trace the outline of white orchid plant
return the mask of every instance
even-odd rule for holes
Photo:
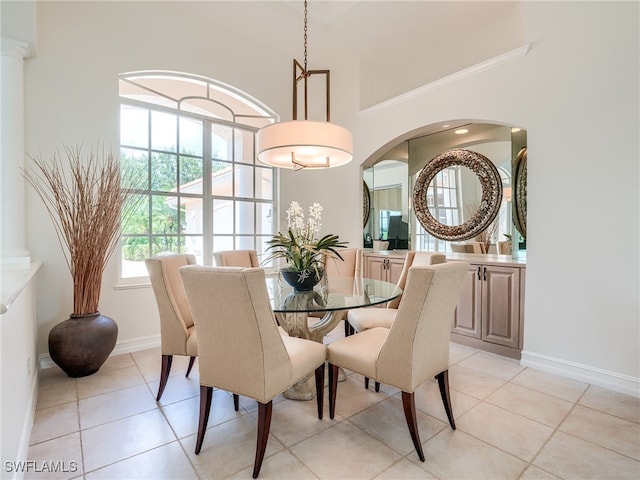
[[[323,208],[319,203],[314,203],[309,209],[309,216],[305,219],[304,211],[298,202],[292,201],[287,211],[288,230],[286,234],[279,232],[268,242],[269,246],[266,250],[272,250],[271,254],[266,258],[265,263],[276,258],[284,258],[291,269],[300,272],[313,270],[318,275],[319,270],[323,269],[328,258],[337,258],[343,260],[337,249],[346,247],[346,242],[340,242],[338,236],[330,234],[320,237],[321,219]]]

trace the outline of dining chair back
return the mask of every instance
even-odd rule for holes
[[[441,253],[425,251],[408,251],[400,276],[396,284],[404,291],[409,269],[413,266],[424,266],[438,264],[446,262],[446,255]],[[401,295],[387,304],[387,308],[392,309],[397,309],[402,299],[402,293]]]
[[[173,254],[175,255],[157,256],[145,259],[146,267],[149,275],[156,301],[160,318],[161,344],[161,369],[160,382],[156,398],[159,402],[166,386],[173,360],[173,355],[184,355],[190,357],[186,375],[188,377],[197,355],[197,338],[190,307],[186,297],[183,284],[178,269],[183,266],[196,264],[196,256],[189,254]]]
[[[435,376],[438,382],[446,413],[451,427],[455,430],[455,422],[452,414],[448,382],[449,348],[451,323],[463,283],[469,267],[467,263],[458,261],[426,266],[412,266],[409,271],[403,298],[391,328],[376,327],[331,343],[327,348],[327,357],[329,364],[329,386],[330,417],[334,418],[336,403],[338,367],[343,368],[392,386],[402,391],[402,399],[405,418],[416,450],[421,461],[424,457],[417,427],[414,392],[426,380]]]
[[[343,259],[335,258],[325,257],[324,265],[325,271],[325,275],[329,278],[337,276],[348,277],[360,277],[362,274],[362,249],[358,248],[345,248],[337,250]],[[341,320],[344,320],[344,326],[345,336],[349,335],[351,331],[347,319],[348,310],[344,310],[335,313],[334,315],[339,316]],[[322,315],[310,314],[310,316],[320,316]]]
[[[200,453],[205,435],[214,387],[256,399],[258,403],[258,435],[253,475],[255,479],[259,473],[268,440],[272,410],[272,399],[314,371],[316,379],[318,418],[322,419],[324,379],[325,346],[318,342],[281,335],[275,322],[269,299],[264,270],[256,268],[188,266],[180,270],[198,334],[200,385],[200,412],[195,452]]]
[[[337,250],[343,260],[338,258],[326,257],[324,262],[325,274],[330,277],[333,276],[360,277],[362,269],[362,249],[358,248],[342,248]]]
[[[251,267],[260,267],[256,250],[230,250],[226,251],[218,251],[213,253],[216,266],[228,266]]]

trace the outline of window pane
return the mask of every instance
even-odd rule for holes
[[[148,121],[149,110],[127,105],[121,105],[120,120],[120,145],[133,146],[147,148],[149,140]]]
[[[248,250],[246,249],[254,250],[255,248],[254,237],[252,236],[238,236],[236,242],[236,249],[241,250]]]
[[[225,196],[230,197],[233,195],[232,186],[232,168],[230,163],[224,162],[214,162],[212,164],[212,194],[216,196]]]
[[[163,235],[176,234],[180,231],[178,220],[177,210],[178,206],[178,199],[174,196],[171,197],[158,195],[152,195],[152,233],[155,235],[161,234]]]
[[[252,132],[246,130],[236,129],[235,132],[235,160],[238,162],[253,164],[254,162],[254,142],[253,138],[254,136]]]
[[[235,195],[237,197],[253,198],[253,184],[254,186],[253,175],[254,170],[251,166],[237,165],[235,169],[235,177],[234,181]]]
[[[203,156],[203,121],[182,117],[180,117],[180,153],[183,153],[195,156]]]
[[[203,198],[181,197],[182,212],[181,217],[182,232],[189,234],[203,234]]]
[[[168,191],[176,191],[178,186],[177,179],[177,156],[175,155],[164,153],[152,153],[151,158],[151,190],[170,192]]]
[[[177,139],[177,115],[154,111],[151,117],[151,148],[155,150],[162,150],[174,152],[176,151]]]
[[[213,204],[213,229],[214,233],[229,234],[233,233],[233,202],[230,200],[224,200],[214,199]]]
[[[211,128],[211,155],[213,159],[224,160],[232,160],[232,129],[229,127],[213,124]]]
[[[148,197],[138,198],[141,197],[132,195],[129,200],[134,207],[126,211],[128,217],[121,225],[121,231],[122,235],[144,234],[148,234],[149,216],[148,208],[149,204]]]
[[[250,234],[254,233],[254,202],[240,202],[236,202],[236,233],[243,234]]]
[[[120,153],[121,171],[124,176],[130,176],[134,181],[136,188],[147,190],[149,187],[149,174],[148,176],[149,158],[148,151],[137,150],[133,149],[121,148]]]
[[[180,193],[190,193],[203,194],[203,189],[202,179],[203,175],[203,163],[201,158],[185,157],[180,157]]]
[[[148,275],[144,259],[150,256],[149,242],[147,238],[135,237],[121,239],[121,246],[122,270],[121,274],[123,278],[139,277]]]
[[[274,188],[273,181],[273,169],[265,168],[255,168],[255,199],[272,200],[273,198],[273,192]]]
[[[214,236],[213,241],[213,252],[217,251],[232,250],[234,249],[233,238],[232,236]]]
[[[153,256],[164,254],[169,254],[180,253],[183,251],[184,243],[184,238],[176,236],[168,235],[153,237],[152,252]]]
[[[263,267],[271,267],[275,266],[276,261],[272,260],[267,263],[262,263],[262,262],[268,255],[270,251],[267,251],[268,246],[267,242],[272,239],[272,235],[267,236],[256,236],[256,244],[257,242],[256,248]]]
[[[203,264],[203,236],[185,236],[185,242],[184,253],[192,254],[196,256],[196,260],[198,264]]]
[[[256,234],[270,234],[274,231],[273,226],[273,204],[256,203],[256,211],[257,218],[256,227]]]

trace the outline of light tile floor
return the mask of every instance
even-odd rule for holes
[[[280,396],[274,402],[271,434],[260,476],[264,479],[528,479],[640,479],[640,399],[520,366],[519,362],[452,343],[451,348],[450,386],[457,431],[449,428],[435,380],[425,383],[416,393],[419,426],[426,462],[418,461],[405,422],[398,390],[383,385],[379,393],[364,389],[362,376],[348,373],[346,381],[339,384],[335,420],[329,419],[327,400],[324,419],[317,420],[315,401],[291,401]],[[110,358],[96,375],[75,380],[67,377],[56,367],[42,371],[36,414],[28,456],[38,466],[57,461],[68,472],[29,472],[24,478],[147,479],[250,479],[255,451],[257,410],[255,401],[241,397],[241,410],[235,413],[230,393],[215,390],[208,428],[200,455],[193,454],[197,427],[199,385],[197,368],[185,379],[187,358],[175,357],[172,372],[161,402],[155,403],[160,367],[159,348]],[[342,324],[327,337],[327,343],[342,336]]]

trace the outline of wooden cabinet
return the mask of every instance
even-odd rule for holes
[[[364,256],[364,277],[386,281],[392,283],[397,283],[403,268],[406,254],[396,254],[392,255],[388,254],[372,253],[367,252]]]
[[[479,254],[447,253],[447,260],[464,260],[470,265],[460,297],[451,331],[451,339],[456,342],[471,346],[479,349],[519,359],[523,343],[525,281],[526,263],[503,255]],[[363,273],[365,277],[397,283],[404,264],[406,251],[393,251],[387,252],[365,251]]]
[[[519,358],[522,345],[522,332],[524,285],[524,271],[523,267],[477,264],[471,264],[465,281],[456,312],[452,329],[452,339],[497,353]]]

